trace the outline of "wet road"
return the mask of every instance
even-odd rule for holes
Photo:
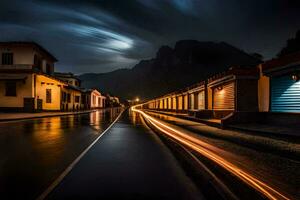
[[[171,135],[176,137],[180,135],[179,139],[184,143],[185,142],[191,143],[201,155],[205,154],[212,159],[218,158],[218,164],[225,167],[234,166],[234,170],[237,169],[237,173],[243,171],[243,174],[249,175],[255,179],[261,181],[282,194],[291,199],[300,199],[300,164],[299,159],[289,159],[287,155],[277,155],[276,153],[264,152],[263,149],[251,148],[246,145],[245,141],[250,141],[260,143],[265,143],[265,145],[271,145],[284,148],[288,148],[290,152],[299,152],[300,143],[296,140],[290,139],[281,139],[258,135],[253,135],[253,133],[249,133],[229,130],[224,130],[208,126],[203,124],[161,114],[147,112],[151,116],[158,121],[158,125],[163,122],[162,128],[170,127],[169,132]],[[279,197],[279,199],[284,199],[284,197]],[[232,139],[234,136],[235,140]]]
[[[118,115],[120,110],[113,109],[101,110],[87,114],[62,116],[10,122],[0,122],[0,199],[34,199],[50,185],[57,177],[87,146],[91,144],[100,133],[107,128],[110,124]]]
[[[202,196],[193,183],[187,176],[169,150],[160,140],[157,135],[143,125],[140,120],[141,118],[134,113],[125,111],[118,121],[107,131],[77,164],[55,189],[48,195],[48,199],[145,199],[162,199],[166,200],[171,199],[202,199]]]

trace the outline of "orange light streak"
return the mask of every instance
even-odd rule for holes
[[[143,117],[155,127],[162,132],[179,142],[201,154],[207,158],[213,161],[225,169],[233,174],[244,182],[264,195],[270,199],[275,200],[279,199],[283,199],[287,200],[288,198],[279,192],[274,189],[270,186],[254,177],[228,161],[224,159],[210,150],[209,144],[202,141],[194,137],[188,135],[159,121],[151,116],[140,110],[136,110],[133,106],[132,111],[140,113]]]

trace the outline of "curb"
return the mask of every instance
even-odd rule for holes
[[[68,113],[64,113],[51,115],[50,113],[50,115],[38,116],[26,117],[6,119],[0,119],[0,122],[4,122],[19,121],[23,120],[36,119],[40,118],[55,117],[59,116],[76,115],[85,114],[93,112],[95,112],[98,110],[93,110],[89,111],[78,112]]]
[[[247,132],[255,133],[257,135],[266,136],[270,136],[270,135],[274,137],[280,138],[284,138],[299,139],[300,141],[300,135],[286,134],[287,133],[283,134],[277,133],[272,131],[256,129],[250,129],[241,127],[237,127],[233,125],[226,126],[227,130],[233,130]]]
[[[182,116],[171,113],[166,113],[158,111],[149,110],[145,110],[145,112],[151,112],[165,115],[174,117],[187,120],[200,123],[205,124],[209,126],[210,126],[222,129],[223,127],[221,123],[220,124],[215,122],[212,122],[197,118],[193,117],[186,115],[188,116]]]

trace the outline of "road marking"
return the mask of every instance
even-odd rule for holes
[[[112,126],[116,123],[124,111],[125,110],[123,110],[107,129],[104,130],[89,146],[73,161],[60,175],[37,199],[38,200],[42,200],[46,198],[53,190],[64,178],[66,175],[70,173],[70,172],[81,159],[93,146]]]

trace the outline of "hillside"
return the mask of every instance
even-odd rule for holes
[[[201,42],[193,40],[183,40],[177,42],[174,48],[167,46],[162,46],[158,51],[155,58],[148,60],[143,60],[131,69],[122,69],[107,73],[96,74],[90,73],[79,76],[83,83],[83,87],[94,88],[99,88],[100,91],[107,92],[125,99],[131,99],[137,96],[141,97],[143,99],[149,99],[190,85],[196,83],[209,76],[227,69],[231,66],[251,67],[256,66],[259,62],[259,60],[232,46],[224,42],[217,43],[215,42]]]

